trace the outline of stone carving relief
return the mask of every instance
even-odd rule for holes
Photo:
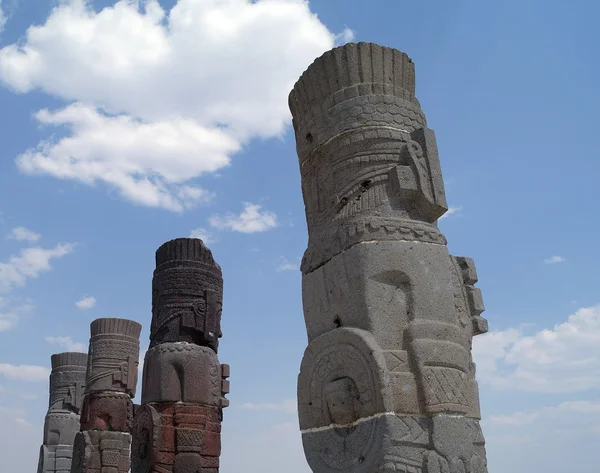
[[[302,262],[304,311],[309,343],[302,361],[298,383],[299,418],[307,460],[315,473],[353,472],[484,473],[486,467],[484,441],[477,423],[480,416],[477,382],[471,354],[472,336],[487,332],[487,322],[481,315],[484,309],[473,260],[450,255],[436,221],[448,210],[434,131],[429,129],[415,93],[414,63],[403,52],[369,43],[357,43],[335,48],[314,61],[298,80],[289,96],[296,141],[309,236],[308,246]]]

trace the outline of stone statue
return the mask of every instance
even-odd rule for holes
[[[74,439],[80,428],[80,412],[82,405],[86,374],[87,354],[67,352],[51,355],[50,393],[49,408],[45,418],[43,443],[41,447],[38,466],[38,473],[67,473],[71,471],[71,464]]]
[[[156,252],[156,265],[152,285],[152,305],[151,342],[144,361],[142,403],[135,414],[132,453],[132,473],[218,473],[221,447],[220,438],[222,411],[230,402],[224,397],[229,391],[229,366],[220,364],[217,356],[218,340],[222,335],[220,327],[223,281],[220,267],[214,260],[211,252],[200,239],[181,238],[164,243]]]
[[[484,309],[473,260],[450,255],[436,221],[448,210],[434,133],[428,127],[416,96],[414,66],[410,58],[400,51],[370,43],[357,43],[333,49],[314,61],[299,79],[289,97],[300,167],[310,241],[301,264],[304,312],[309,342],[302,361],[298,384],[299,419],[306,457],[314,473],[394,473],[487,473],[486,456],[480,425],[479,395],[471,353],[472,336],[487,332],[487,321],[480,316]]]
[[[76,436],[73,451],[72,473],[127,473],[130,468],[131,431],[133,420],[133,406],[132,399],[135,395],[138,374],[140,324],[134,321],[116,318],[102,318],[91,322],[91,334],[88,357],[85,394],[81,416],[81,431]]]

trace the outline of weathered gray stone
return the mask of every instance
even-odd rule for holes
[[[72,472],[99,473],[127,473],[130,469],[130,457],[131,437],[130,433],[93,430],[79,432],[76,437],[73,452]]]
[[[471,352],[472,336],[487,331],[487,322],[481,315],[484,309],[473,260],[450,255],[436,221],[448,210],[434,132],[426,127],[425,117],[414,94],[414,64],[404,53],[367,42],[338,47],[317,59],[298,80],[290,96],[310,241],[302,262],[304,311],[309,343],[303,358],[298,383],[299,418],[307,460],[315,473],[351,472],[486,473],[484,440],[479,427],[479,398]]]
[[[41,448],[38,466],[38,473],[48,473],[69,472],[71,465],[72,448],[75,436],[80,428],[80,411],[82,406],[87,360],[87,354],[69,352],[52,355],[51,360],[49,407],[44,423],[43,444]]]

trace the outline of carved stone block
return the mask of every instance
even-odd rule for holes
[[[133,405],[131,399],[127,393],[123,393],[107,391],[108,392],[92,393],[86,395],[81,416],[81,430],[102,430],[126,432],[131,432],[133,420]]]
[[[183,473],[201,471],[212,468],[218,469],[221,446],[220,440],[221,408],[179,403],[152,403],[142,405],[135,419],[132,452],[132,472],[170,471]]]
[[[135,396],[138,372],[139,354],[139,338],[141,330],[141,325],[134,321],[115,318],[101,318],[92,322],[88,364],[88,371],[86,379],[86,393],[112,391],[127,393],[131,397]]]
[[[120,432],[98,431],[91,430],[78,433],[75,442],[73,450],[73,459],[71,473],[128,473],[130,466],[130,458],[131,436],[129,433]]]
[[[45,418],[43,443],[46,445],[73,445],[74,437],[80,429],[80,415],[72,413],[56,412],[50,411]]]
[[[152,285],[152,301],[151,348],[161,343],[176,342],[186,342],[208,347],[217,352],[218,348],[218,339],[222,336],[220,324],[222,305],[222,276],[220,267],[213,259],[211,252],[200,239],[186,239],[182,238],[165,243],[156,251],[156,265]]]
[[[145,357],[142,397],[142,403],[157,402],[181,402],[205,404],[220,407],[222,396],[222,376],[221,367],[216,354],[212,349],[189,343],[163,343],[148,350]]]
[[[414,65],[405,53],[370,43],[358,43],[336,48],[317,58],[299,79],[289,97],[296,140],[309,236],[308,246],[301,265],[304,314],[309,342],[302,361],[298,382],[298,408],[306,459],[315,473],[394,473],[486,473],[484,441],[477,420],[480,416],[478,389],[471,353],[472,337],[487,331],[483,302],[473,259],[451,256],[436,221],[448,210],[435,135],[428,126],[415,94]]]

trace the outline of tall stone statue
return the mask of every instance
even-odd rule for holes
[[[51,355],[51,363],[49,408],[45,418],[43,441],[40,451],[38,467],[38,473],[67,473],[71,471],[71,465],[74,439],[80,428],[80,413],[84,393],[87,358],[87,354],[68,352]]]
[[[484,439],[480,427],[479,395],[471,353],[472,336],[487,332],[487,321],[480,316],[484,309],[472,259],[450,255],[436,221],[448,210],[434,133],[428,127],[416,96],[414,66],[409,56],[399,51],[366,42],[335,48],[314,61],[294,86],[289,98],[299,159],[310,241],[302,262],[304,311],[309,343],[302,361],[298,384],[299,419],[306,457],[314,473],[394,473],[487,473]]]
[[[132,454],[132,473],[218,473],[221,448],[220,438],[222,411],[230,402],[224,397],[229,391],[229,366],[220,364],[217,356],[222,306],[223,281],[220,267],[214,260],[211,252],[200,239],[181,238],[164,243],[156,252],[156,264],[152,284],[152,318],[149,349],[144,360],[142,403],[135,414]]]
[[[85,393],[81,416],[81,431],[76,435],[73,453],[72,473],[128,473],[130,468],[131,431],[133,420],[133,406],[132,399],[135,395],[138,376],[140,323],[130,320],[115,318],[102,318],[91,322],[91,334],[88,357]]]

